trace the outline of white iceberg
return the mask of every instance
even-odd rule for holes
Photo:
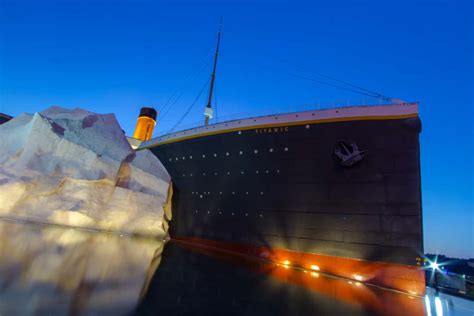
[[[171,188],[170,176],[159,160],[148,150],[136,152],[132,149],[113,114],[100,115],[80,109],[69,110],[58,107],[52,107],[42,112],[32,114],[23,114],[0,126],[0,216],[13,219],[93,229],[151,235],[163,235],[167,226],[166,220],[171,220]],[[166,210],[166,219],[162,217]]]

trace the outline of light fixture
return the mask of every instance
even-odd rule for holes
[[[317,271],[321,270],[320,269],[318,265],[311,265],[311,269]]]
[[[359,275],[355,274],[357,275],[354,275],[354,279],[358,281],[362,281],[363,279],[363,277]]]

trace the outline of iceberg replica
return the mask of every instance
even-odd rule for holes
[[[58,107],[52,107],[42,112],[33,114],[23,114],[0,126],[0,217],[33,222],[144,235],[164,235],[168,226],[166,221],[171,220],[171,199],[172,193],[169,175],[159,160],[148,150],[136,152],[132,149],[113,114],[100,115],[80,109],[71,110]]]

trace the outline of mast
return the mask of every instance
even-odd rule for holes
[[[209,93],[208,100],[204,113],[205,118],[204,125],[208,127],[209,121],[209,119],[212,118],[213,114],[213,110],[211,106],[212,97],[213,93],[215,77],[217,62],[218,55],[219,49],[221,32],[222,24],[222,18],[220,23],[219,28],[217,39],[217,45],[214,57],[213,71],[211,77],[210,89]]]

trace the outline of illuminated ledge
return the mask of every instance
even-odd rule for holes
[[[402,104],[346,107],[281,114],[256,117],[229,121],[206,126],[202,126],[173,133],[161,136],[142,143],[138,149],[143,149],[162,145],[187,139],[237,131],[250,130],[248,129],[282,126],[288,126],[334,122],[365,120],[373,120],[396,119],[418,117],[418,103],[404,103]]]

